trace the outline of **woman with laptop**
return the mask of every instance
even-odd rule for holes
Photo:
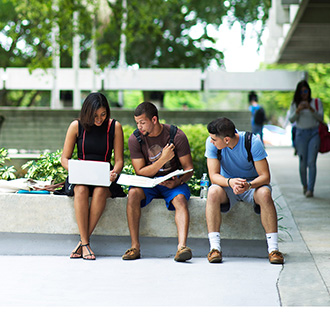
[[[95,256],[90,246],[90,238],[105,208],[107,198],[124,197],[125,195],[120,185],[115,183],[123,167],[124,162],[123,149],[124,144],[123,139],[123,132],[121,124],[117,121],[110,118],[110,108],[106,97],[100,93],[90,93],[83,103],[79,119],[73,121],[70,125],[66,135],[61,161],[63,167],[68,170],[70,161],[76,144],[77,144],[78,159],[82,161],[87,161],[106,162],[110,163],[110,186],[99,186],[91,185],[90,180],[86,180],[87,183],[79,183],[74,185],[74,205],[76,218],[81,238],[78,244],[69,257],[73,259],[82,258],[86,260],[95,260]],[[112,167],[111,162],[112,149],[114,152],[114,164]],[[90,195],[92,199],[89,206],[89,199]]]

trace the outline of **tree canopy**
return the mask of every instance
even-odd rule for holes
[[[62,0],[0,0],[0,67],[23,66],[47,68],[52,66],[52,57],[54,53],[51,34],[53,27],[57,25],[59,29],[57,40],[60,46],[61,66],[71,66],[72,44],[72,39],[75,32],[81,36],[81,67],[88,67],[88,54],[91,47],[92,39],[96,41],[98,62],[101,67],[118,67],[119,57],[120,38],[122,31],[122,24],[123,11],[122,0],[86,0],[82,1]],[[218,29],[223,17],[227,17],[232,24],[237,21],[241,24],[243,37],[247,23],[261,20],[265,23],[270,5],[270,0],[209,0],[205,2],[198,0],[128,0],[127,5],[127,26],[124,32],[126,36],[126,60],[128,65],[136,64],[142,68],[160,67],[165,68],[206,68],[213,60],[221,67],[223,59],[223,53],[215,48],[215,39],[209,33],[210,25]],[[196,39],[191,36],[190,29],[197,26],[200,28],[200,34]],[[73,28],[73,12],[78,12],[79,16],[77,28]],[[95,34],[92,30],[95,25]]]

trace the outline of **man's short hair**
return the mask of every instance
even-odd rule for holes
[[[221,117],[214,120],[207,125],[208,132],[211,134],[215,134],[216,136],[224,138],[224,137],[228,137],[233,138],[235,135],[236,129],[234,124],[230,119],[223,117]]]
[[[257,94],[253,91],[251,91],[248,96],[248,100],[250,104],[252,101],[258,102],[258,98]]]
[[[153,103],[149,102],[141,102],[143,103],[139,104],[135,110],[134,115],[136,117],[145,114],[147,118],[151,120],[154,116],[156,116],[158,120],[158,110],[156,106]]]

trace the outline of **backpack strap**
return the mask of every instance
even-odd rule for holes
[[[217,158],[220,162],[222,158],[221,153],[221,149],[217,149]]]
[[[315,103],[316,111],[320,110],[318,108],[318,98],[315,98]]]
[[[133,133],[140,145],[141,153],[142,151],[142,145],[143,141],[140,135],[140,133],[139,129],[135,129]]]
[[[173,143],[174,145],[174,138],[177,132],[177,126],[173,125],[171,125],[170,128],[170,144]]]
[[[143,142],[140,135],[139,129],[135,129],[135,131],[133,133],[136,138],[140,144],[143,143]]]
[[[254,164],[252,155],[251,151],[252,137],[252,133],[250,132],[246,132],[245,135],[245,148],[248,154],[248,158],[247,158],[249,162],[253,162]]]

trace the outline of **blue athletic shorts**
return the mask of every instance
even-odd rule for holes
[[[245,202],[253,205],[254,211],[256,214],[260,214],[260,206],[254,202],[254,193],[255,189],[251,189],[246,191],[243,193],[238,195],[234,194],[233,190],[229,187],[222,187],[225,191],[229,200],[229,203],[225,204],[221,204],[221,213],[225,213],[229,212],[232,207],[238,202]],[[266,187],[271,191],[272,191],[272,189],[270,185],[263,185]]]
[[[165,200],[167,209],[172,211],[176,209],[174,207],[171,202],[177,195],[182,194],[184,195],[187,200],[187,202],[190,198],[190,191],[188,186],[185,182],[184,184],[178,186],[172,189],[170,189],[166,187],[161,185],[157,185],[156,187],[152,188],[142,188],[145,194],[146,198],[146,199],[142,200],[141,203],[141,207],[145,207],[147,205],[155,198],[162,198]]]

